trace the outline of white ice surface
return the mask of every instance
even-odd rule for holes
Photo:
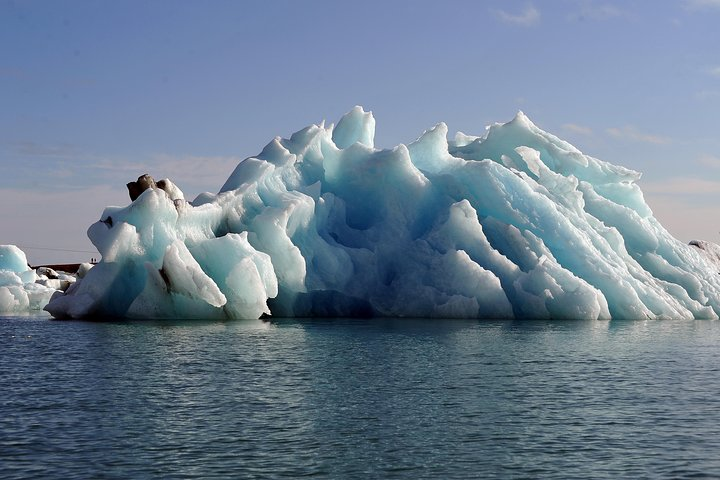
[[[720,275],[720,245],[715,244],[710,242],[699,240],[694,240],[690,242],[691,246],[695,247],[700,254],[712,265],[716,272]]]
[[[28,266],[26,255],[21,249],[14,245],[0,245],[0,314],[14,314],[27,313],[31,311],[41,311],[47,304],[56,289],[53,285],[47,285],[48,281],[47,277],[39,278],[35,271]],[[56,280],[58,284],[58,289],[60,280]]]
[[[458,134],[449,142],[446,124],[438,124],[412,143],[385,150],[374,148],[375,119],[357,106],[334,126],[312,125],[286,139],[277,137],[256,156],[241,162],[217,194],[203,193],[191,203],[157,188],[148,190],[127,207],[109,207],[87,233],[102,255],[102,261],[64,294],[57,294],[46,308],[56,317],[86,316],[220,318],[258,317],[264,313],[283,316],[354,315],[494,318],[717,318],[720,313],[720,276],[716,265],[697,249],[677,241],[655,219],[636,183],[640,173],[587,156],[566,142],[539,129],[521,112],[509,123],[492,125],[482,137]]]

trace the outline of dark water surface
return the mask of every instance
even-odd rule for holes
[[[517,322],[401,320],[313,320],[206,322],[142,322],[120,323],[63,322],[31,318],[0,318],[0,478],[30,478],[662,478],[720,478],[720,322],[698,321],[603,322]]]

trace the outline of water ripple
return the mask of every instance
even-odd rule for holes
[[[0,325],[0,468],[3,478],[478,478],[714,478],[720,471],[720,440],[719,360],[720,322],[493,322],[385,320],[83,323],[27,318],[1,318]]]

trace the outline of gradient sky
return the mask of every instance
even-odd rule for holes
[[[129,204],[125,183],[144,173],[173,179],[190,199],[203,191],[217,191],[239,161],[257,153],[276,135],[284,136],[323,119],[334,122],[357,103],[374,112],[377,122],[376,147],[388,148],[413,141],[426,129],[443,120],[453,133],[483,134],[486,124],[508,121],[521,109],[540,127],[567,140],[586,154],[644,172],[640,184],[656,216],[681,241],[700,238],[720,243],[720,0],[612,1],[575,0],[519,1],[218,1],[0,1],[0,242],[22,245],[33,264],[61,261],[85,261],[96,255],[84,232],[100,217],[104,206]]]

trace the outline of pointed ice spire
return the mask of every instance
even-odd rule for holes
[[[342,117],[333,131],[332,139],[338,148],[344,149],[357,142],[372,148],[374,147],[375,120],[371,112],[365,112],[361,106],[355,106],[353,109]]]
[[[417,168],[432,172],[438,172],[446,166],[449,157],[447,137],[448,127],[443,121],[423,133],[420,138],[408,146],[409,151],[413,162]]]
[[[530,119],[522,110],[518,110],[518,112],[510,123],[517,124],[521,125],[529,129],[533,127],[537,128],[536,126]]]

